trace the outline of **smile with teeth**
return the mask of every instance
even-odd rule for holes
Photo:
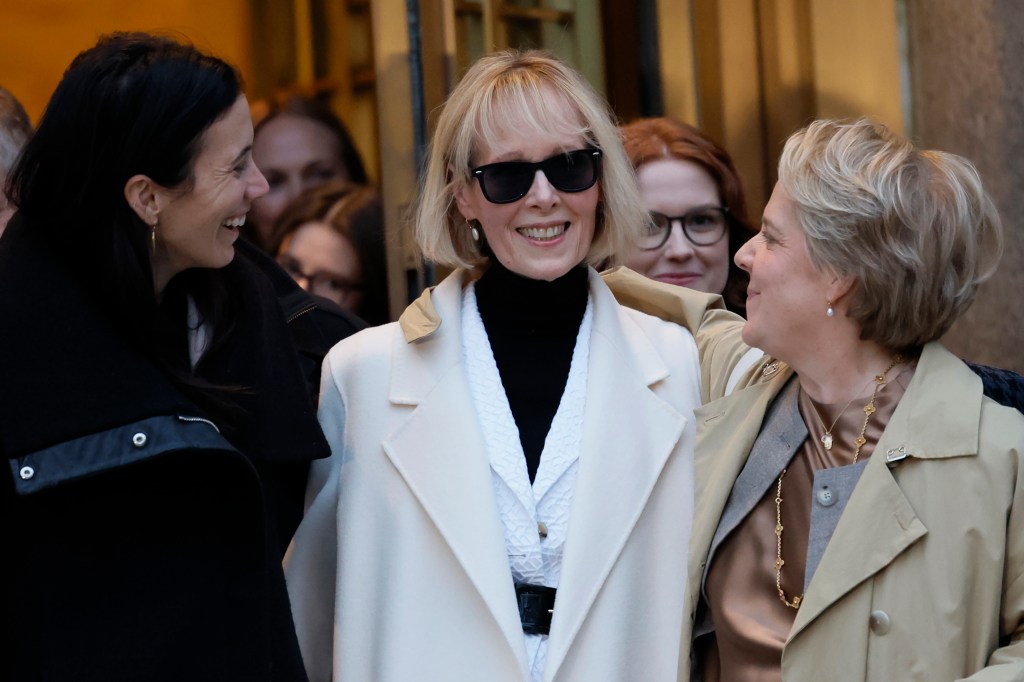
[[[245,224],[246,220],[246,215],[244,214],[238,217],[228,219],[223,222],[223,225],[230,228],[240,228]]]
[[[542,241],[554,239],[562,235],[568,227],[568,223],[564,223],[558,225],[546,227],[527,227],[517,228],[517,232],[530,239]]]

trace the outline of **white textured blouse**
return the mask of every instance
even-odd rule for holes
[[[531,486],[519,434],[476,302],[475,284],[464,288],[462,303],[462,346],[469,387],[486,445],[498,513],[502,523],[512,580],[557,587],[561,577],[561,564],[578,468],[587,385],[587,375],[593,307],[589,298],[577,336],[565,388],[545,441],[535,479]],[[542,681],[548,635],[524,635],[532,681]],[[541,537],[541,523],[546,530],[545,537]]]

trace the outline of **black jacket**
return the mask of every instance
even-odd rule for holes
[[[317,331],[315,305],[303,314],[310,327],[288,325],[273,284],[254,263],[240,254],[231,265],[251,285],[234,341],[202,361],[210,379],[251,388],[237,399],[245,417],[223,433],[150,362],[130,347],[103,318],[72,275],[36,239],[28,226],[16,217],[0,241],[0,448],[7,462],[0,476],[0,530],[5,566],[3,679],[27,680],[305,680],[280,567],[281,544],[301,515],[301,492],[309,460],[329,454],[309,397],[309,380],[339,327]],[[295,353],[295,339],[308,339],[303,354]]]

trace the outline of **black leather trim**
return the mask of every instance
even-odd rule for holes
[[[169,415],[149,418],[63,443],[16,458],[8,460],[17,494],[27,495],[112,469],[147,460],[170,452],[188,449],[204,449],[237,452],[210,422],[193,417]]]

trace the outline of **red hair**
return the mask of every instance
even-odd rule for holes
[[[741,180],[729,153],[714,141],[693,126],[667,117],[639,119],[620,128],[627,156],[635,170],[652,161],[669,159],[695,163],[707,172],[716,184],[722,204],[728,209],[729,223],[729,273],[725,289],[722,293],[729,310],[745,315],[746,288],[749,280],[748,274],[735,265],[734,257],[738,249],[757,232],[747,216],[745,197]]]

